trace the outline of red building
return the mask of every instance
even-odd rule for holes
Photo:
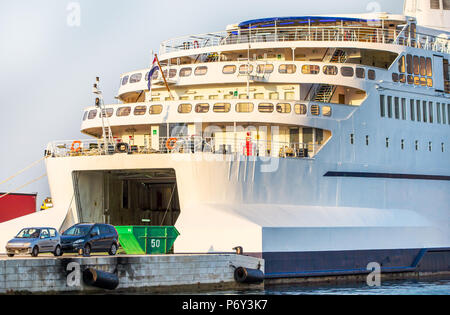
[[[37,194],[10,194],[0,199],[0,223],[1,223],[20,217],[36,212],[36,202]],[[4,194],[5,193],[0,193],[0,196]]]

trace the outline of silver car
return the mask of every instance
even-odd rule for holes
[[[15,238],[9,241],[6,246],[6,250],[8,257],[12,257],[18,254],[30,254],[34,257],[37,257],[41,253],[52,253],[56,256],[61,256],[62,252],[59,233],[53,228],[25,228],[20,231]]]

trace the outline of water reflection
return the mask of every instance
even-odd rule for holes
[[[264,290],[241,291],[225,291],[202,293],[189,292],[185,294],[196,294],[251,295],[339,295],[450,295],[450,279],[441,279],[439,280],[413,280],[391,281],[384,281],[380,287],[370,287],[364,284],[321,285],[282,285],[266,286]]]

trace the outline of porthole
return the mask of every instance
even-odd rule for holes
[[[320,67],[317,65],[303,65],[302,68],[302,74],[319,74],[320,72]]]
[[[253,65],[248,65],[244,64],[246,65],[241,65],[239,69],[239,73],[242,74],[249,74],[253,72]]]
[[[297,68],[296,65],[290,64],[283,64],[279,66],[279,70],[278,70],[280,74],[292,74],[296,73]]]
[[[134,109],[134,115],[136,116],[140,116],[145,115],[145,114],[147,111],[147,106],[136,106]]]
[[[323,73],[326,75],[337,75],[338,73],[338,68],[335,66],[324,66],[323,69]]]
[[[209,112],[210,106],[208,103],[200,103],[196,105],[195,110],[196,113],[205,113]]]
[[[234,65],[227,65],[225,66],[224,66],[222,71],[224,75],[225,74],[234,74],[236,71],[236,66]]]
[[[190,113],[192,110],[192,105],[190,104],[180,104],[178,107],[178,113],[185,114]]]
[[[164,70],[163,73],[166,79],[167,78],[174,78],[176,76],[177,72],[177,70],[175,69],[170,69],[168,73],[167,70]]]
[[[288,103],[279,103],[278,105],[277,103],[276,109],[278,113],[290,113],[291,111],[291,105]]]
[[[182,77],[187,77],[191,75],[192,73],[192,68],[182,68],[180,71],[179,76]]]
[[[208,68],[205,66],[200,66],[196,68],[194,74],[197,76],[202,76],[207,74]]]
[[[311,105],[310,107],[310,111],[311,115],[315,116],[319,116],[320,114],[320,109],[319,105]]]
[[[332,114],[332,110],[330,106],[323,106],[322,108],[322,112],[323,116],[325,116],[330,117]]]
[[[262,65],[258,65],[257,68],[257,73],[261,74],[266,73],[272,73],[274,70],[274,65],[272,64],[264,64]]]
[[[274,105],[271,103],[260,103],[258,106],[258,111],[262,113],[273,113],[274,109]]]
[[[307,113],[307,106],[304,104],[295,104],[294,110],[295,108],[295,113],[299,115],[306,115]]]
[[[131,107],[122,107],[118,108],[116,112],[116,116],[121,117],[129,116],[131,112]]]
[[[399,77],[398,73],[392,73],[392,81],[395,82],[399,82]]]
[[[214,112],[219,113],[227,113],[229,112],[231,108],[231,104],[229,103],[215,103],[213,109]]]
[[[245,102],[241,103],[237,103],[236,106],[236,112],[241,113],[248,113],[253,112],[254,106],[254,104],[249,102]]]
[[[131,76],[129,82],[132,83],[137,83],[141,81],[142,77],[142,73],[136,73],[132,75]]]
[[[365,77],[365,69],[363,68],[356,68],[356,76],[357,78],[364,79]]]
[[[93,119],[96,118],[97,114],[97,110],[91,110],[90,112],[89,110],[88,119],[91,120]]]
[[[354,75],[354,69],[351,67],[341,67],[341,75],[345,77],[353,77]]]
[[[100,119],[103,116],[107,118],[112,117],[114,111],[113,108],[108,108],[103,110],[102,110],[100,115]]]
[[[162,105],[152,105],[151,107],[150,105],[150,109],[149,111],[150,115],[157,115],[162,113],[163,107]]]

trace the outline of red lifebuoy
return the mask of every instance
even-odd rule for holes
[[[75,141],[72,143],[71,150],[72,152],[76,152],[76,153],[80,152],[82,148],[81,149],[82,142],[80,141]],[[78,147],[75,147],[76,144],[78,144]]]
[[[175,147],[178,140],[177,138],[169,138],[166,142],[166,148],[169,150],[173,150]]]

